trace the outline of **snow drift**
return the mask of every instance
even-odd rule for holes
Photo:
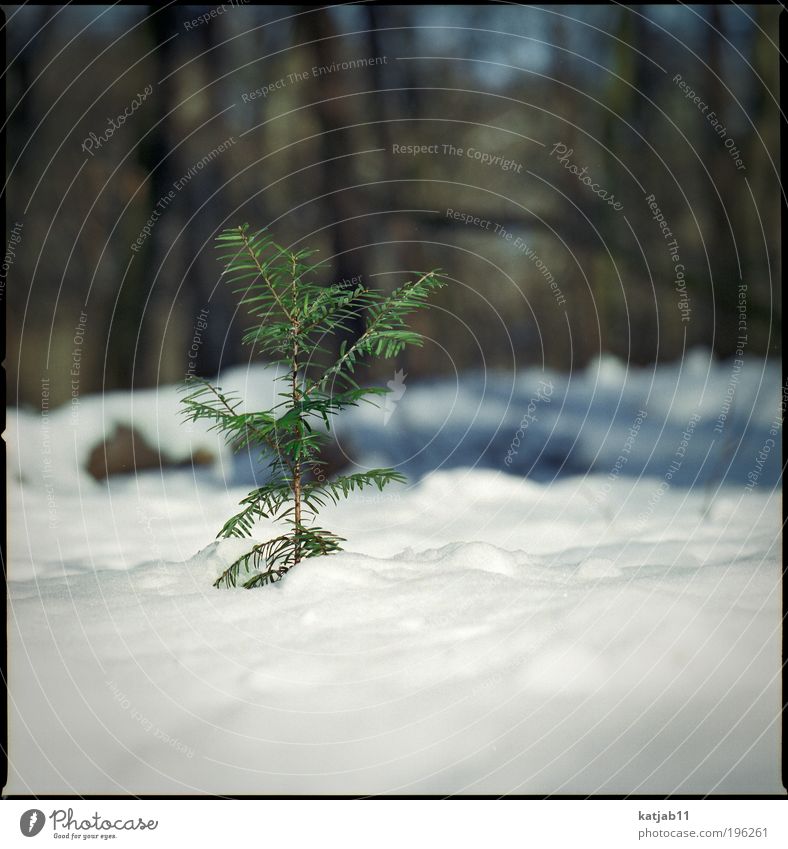
[[[779,793],[780,647],[779,444],[759,468],[755,460],[780,412],[779,371],[748,363],[724,449],[713,433],[731,366],[694,360],[688,366],[637,373],[604,361],[580,377],[527,373],[518,378],[468,376],[459,382],[407,387],[385,424],[382,411],[364,408],[341,420],[340,433],[359,464],[399,457],[415,481],[375,495],[360,494],[327,512],[320,521],[348,539],[345,553],[302,563],[277,585],[257,591],[215,591],[210,583],[249,543],[213,540],[214,533],[242,496],[245,472],[221,454],[213,472],[172,469],[94,482],[79,471],[86,444],[105,429],[102,419],[144,421],[149,434],[183,452],[212,436],[169,429],[174,410],[170,391],[81,402],[79,429],[53,411],[46,424],[57,456],[49,482],[41,478],[40,416],[16,412],[10,438],[9,591],[10,776],[5,793],[157,794],[630,793]],[[515,463],[503,462],[542,379],[553,386],[524,429]],[[241,372],[261,393],[271,383]],[[256,537],[266,539],[274,529],[261,522]],[[616,464],[628,439],[627,463]],[[639,409],[648,412],[631,435]]]

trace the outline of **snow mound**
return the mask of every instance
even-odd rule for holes
[[[584,561],[580,566],[577,573],[580,578],[614,578],[619,577],[622,573],[622,569],[615,564],[612,560],[606,558],[592,557]]]
[[[251,591],[214,589],[211,582],[254,541],[212,539],[219,522],[244,492],[209,492],[187,472],[110,481],[107,494],[58,501],[63,525],[48,528],[44,496],[22,488],[11,503],[10,524],[18,530],[9,569],[10,774],[6,792],[69,793],[369,794],[386,793],[642,793],[779,792],[780,568],[774,539],[781,522],[779,498],[727,492],[725,523],[710,522],[703,495],[668,491],[661,516],[651,515],[638,535],[593,506],[586,494],[599,482],[579,479],[541,487],[486,470],[459,469],[432,475],[420,485],[400,488],[396,502],[351,501],[326,511],[320,522],[348,539],[346,552],[304,561],[273,586]],[[642,505],[653,490],[653,481],[617,480],[610,493],[616,504]],[[259,523],[255,541],[275,535],[274,524]]]

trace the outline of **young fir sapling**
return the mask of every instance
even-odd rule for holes
[[[246,332],[242,341],[284,369],[281,401],[265,412],[240,412],[242,400],[199,378],[189,378],[182,401],[187,421],[209,420],[235,450],[258,447],[270,470],[270,481],[252,491],[240,502],[241,510],[224,524],[217,537],[250,537],[257,518],[281,520],[287,528],[281,535],[253,546],[222,573],[213,586],[253,588],[277,581],[302,559],[338,552],[344,539],[314,524],[320,508],[365,487],[374,486],[381,490],[386,484],[406,479],[393,469],[383,468],[327,479],[321,470],[320,448],[329,436],[332,416],[341,410],[390,391],[382,387],[360,387],[353,378],[356,366],[363,357],[394,357],[407,345],[421,345],[422,336],[407,327],[406,317],[425,306],[429,295],[445,283],[435,271],[422,274],[387,294],[357,285],[350,289],[340,284],[326,287],[309,279],[325,264],[308,262],[315,250],[290,251],[277,245],[265,231],[254,231],[245,225],[223,231],[216,239],[227,278],[257,324]],[[348,321],[363,314],[366,328],[354,342],[343,341],[331,365],[318,369],[313,358],[318,354],[328,355],[326,338],[348,329]]]

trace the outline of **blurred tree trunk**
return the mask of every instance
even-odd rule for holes
[[[220,154],[200,174],[198,179],[190,180],[185,189],[187,215],[194,215],[183,236],[184,254],[184,270],[188,268],[186,285],[182,288],[182,299],[189,304],[189,316],[193,323],[202,309],[208,309],[207,329],[202,335],[196,358],[196,374],[207,377],[218,374],[223,359],[234,363],[241,353],[239,344],[233,335],[227,336],[234,314],[233,298],[224,283],[218,283],[220,270],[214,247],[214,236],[219,229],[240,223],[236,221],[224,222],[218,215],[219,210],[227,208],[227,203],[220,203],[228,189],[223,187],[227,179],[226,154]],[[226,80],[219,79],[232,70],[228,48],[219,46],[227,36],[227,16],[223,15],[199,29],[200,49],[206,61],[201,64],[201,84],[206,87],[203,93],[206,101],[205,115],[216,116],[223,112],[233,100],[226,90]],[[217,146],[225,141],[230,133],[227,123],[220,117],[205,126],[206,136]],[[192,328],[188,328],[188,339],[192,337]]]
[[[159,358],[156,350],[162,344],[159,319],[151,310],[154,285],[160,286],[162,264],[169,245],[167,235],[171,231],[174,208],[163,213],[139,252],[134,257],[122,288],[119,281],[114,321],[108,339],[107,362],[111,371],[106,382],[118,386],[151,385],[155,380]],[[144,28],[156,50],[151,54],[150,83],[154,89],[152,106],[154,126],[138,147],[139,164],[147,175],[147,197],[140,217],[143,224],[154,211],[159,200],[168,193],[176,177],[171,149],[172,137],[172,117],[166,115],[175,106],[174,77],[165,78],[175,69],[173,35],[178,32],[178,13],[176,7],[170,4],[159,8],[150,5]]]
[[[780,194],[773,190],[779,177],[780,161],[780,124],[778,117],[780,58],[769,36],[777,31],[780,8],[758,5],[753,8],[753,15],[758,26],[754,33],[750,62],[757,76],[754,80],[749,116],[758,133],[750,129],[744,146],[746,175],[758,206],[757,214],[748,190],[743,201],[740,228],[744,235],[749,266],[760,271],[748,278],[750,300],[749,307],[753,342],[758,332],[764,336],[770,329],[772,334],[772,353],[780,350],[781,286],[781,259],[779,239],[769,237],[780,232]]]
[[[694,330],[702,338],[710,338],[716,320],[716,353],[725,356],[732,355],[736,347],[736,306],[740,264],[743,272],[746,259],[742,238],[744,231],[739,210],[750,206],[741,194],[748,192],[725,145],[726,139],[731,136],[732,94],[726,90],[722,51],[724,43],[725,25],[719,6],[711,5],[708,9],[708,21],[705,27],[708,98],[711,110],[728,130],[728,136],[720,137],[710,124],[699,132],[700,139],[708,139],[706,155],[701,148],[698,152],[707,163],[713,186],[706,195],[709,205],[707,213],[700,222],[709,260],[709,284],[716,301],[714,310],[693,310],[692,323],[701,325]]]
[[[355,183],[353,152],[355,148],[353,131],[343,128],[358,121],[358,106],[348,98],[341,98],[347,91],[344,85],[345,73],[328,73],[318,78],[314,108],[320,129],[319,158],[324,164],[316,170],[316,189],[313,196],[323,195],[321,203],[325,211],[321,218],[330,225],[335,283],[344,281],[363,274],[363,283],[369,284],[359,252],[354,249],[370,240],[369,223],[358,216],[364,211],[359,205],[359,190],[346,188]],[[340,41],[330,11],[322,10],[299,16],[297,20],[298,34],[302,40],[311,42],[316,65],[326,66],[341,60],[339,53]],[[349,323],[350,329],[346,339],[353,340],[362,334],[365,328],[363,316],[358,313],[355,320]],[[338,346],[344,340],[338,333],[334,340]]]
[[[14,56],[13,63],[9,68],[9,79],[16,79],[18,99],[12,120],[24,129],[35,125],[37,121],[33,122],[33,114],[41,116],[45,110],[33,108],[36,95],[40,95],[41,85],[38,89],[31,87],[35,78],[49,54],[49,48],[53,29],[58,24],[52,21],[58,11],[53,7],[33,7],[26,10],[32,17],[28,32],[35,33],[35,50],[23,49],[24,41],[20,38],[17,43],[12,44],[6,39],[9,60]]]
[[[392,145],[411,135],[413,125],[408,121],[397,121],[391,106],[397,103],[414,102],[398,96],[394,89],[401,87],[408,89],[407,83],[393,79],[394,65],[398,70],[413,63],[389,61],[370,67],[371,86],[376,93],[371,99],[371,114],[378,144],[382,151],[379,155],[382,167],[378,177],[382,181],[378,209],[387,213],[373,217],[388,244],[375,249],[376,267],[386,272],[393,271],[404,272],[426,269],[430,261],[423,245],[412,214],[387,212],[400,208],[401,184],[392,181],[398,176]],[[383,10],[372,4],[364,7],[366,18],[367,56],[391,58],[383,43],[390,33],[380,31],[390,25],[392,9]],[[407,345],[398,359],[397,365],[413,376],[428,370],[426,360],[430,355],[427,349]],[[414,330],[429,335],[431,324],[429,311],[421,311],[413,316]],[[377,376],[391,372],[391,363],[376,361]],[[387,273],[382,279],[392,287],[403,282],[405,274],[392,279]],[[414,90],[403,94],[418,95]],[[407,109],[404,114],[410,117],[411,113]]]

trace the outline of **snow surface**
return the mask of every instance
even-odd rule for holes
[[[749,362],[738,386],[732,438],[711,440],[732,366],[695,354],[682,365],[638,372],[604,359],[582,375],[479,375],[407,389],[386,420],[375,408],[359,409],[340,421],[341,438],[362,466],[398,458],[413,481],[327,509],[320,523],[349,539],[344,553],[302,563],[277,585],[250,592],[214,590],[210,583],[249,543],[213,538],[245,492],[245,470],[221,452],[215,469],[151,471],[98,484],[80,469],[88,452],[114,422],[137,424],[171,456],[187,457],[196,445],[217,446],[213,436],[174,427],[175,390],[81,399],[76,427],[68,408],[47,415],[12,410],[9,431],[9,793],[153,794],[616,793],[780,793],[779,756],[781,617],[779,443],[761,467],[753,464],[780,409],[779,369]],[[257,404],[274,391],[270,373],[257,369],[224,376]],[[550,382],[553,394],[539,402],[512,464],[504,459],[540,380]],[[701,416],[675,476],[665,478],[691,416]],[[648,410],[619,472],[612,472],[634,420],[645,404]],[[42,435],[54,460],[42,475]],[[255,537],[264,541],[275,527],[261,522]],[[753,468],[760,469],[756,486],[744,487]]]

